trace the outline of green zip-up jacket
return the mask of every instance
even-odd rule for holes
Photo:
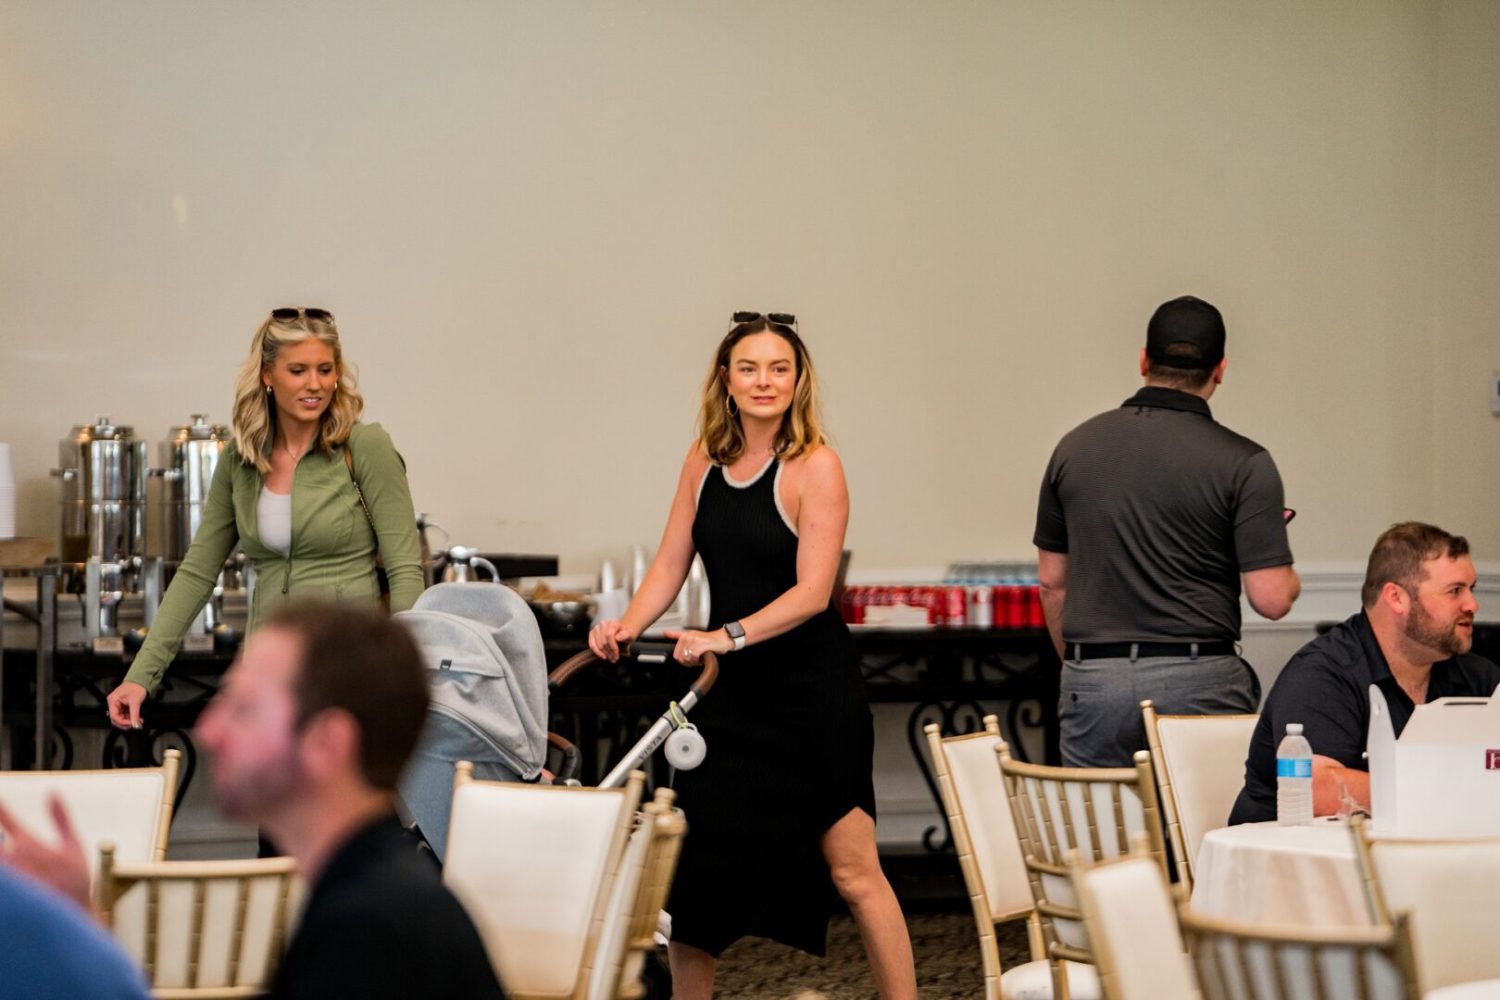
[[[291,544],[289,556],[265,547],[258,535],[257,504],[264,480],[257,468],[243,464],[232,443],[218,462],[197,532],[162,601],[147,638],[124,678],[154,692],[179,648],[186,631],[208,600],[222,567],[237,541],[254,565],[257,577],[246,629],[253,630],[260,618],[280,602],[312,596],[333,601],[354,600],[376,604],[380,601],[375,559],[382,557],[389,581],[392,613],[410,608],[423,589],[415,514],[402,460],[380,424],[356,425],[349,440],[355,471],[371,515],[364,513],[340,447],[331,456],[311,448],[295,468],[291,497]]]

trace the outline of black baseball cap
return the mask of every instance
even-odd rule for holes
[[[1226,335],[1222,316],[1215,306],[1193,296],[1184,296],[1164,303],[1153,314],[1148,325],[1146,349],[1149,359],[1156,363],[1182,369],[1212,369],[1223,359]],[[1173,350],[1174,345],[1183,345]]]

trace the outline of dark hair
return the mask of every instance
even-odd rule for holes
[[[346,710],[358,722],[361,774],[376,789],[393,791],[424,725],[429,699],[424,667],[417,646],[405,628],[374,611],[339,603],[300,601],[279,607],[262,622],[262,627],[286,630],[301,640],[301,660],[293,687],[299,727],[326,709]]]
[[[1181,368],[1150,360],[1148,370],[1148,377],[1151,381],[1167,387],[1193,392],[1202,389],[1208,382],[1212,376],[1216,366],[1205,368]],[[1164,353],[1169,357],[1180,357],[1186,360],[1200,360],[1203,355],[1202,350],[1193,344],[1185,343],[1171,343],[1164,348]]]
[[[1425,561],[1442,556],[1453,560],[1470,552],[1466,538],[1452,534],[1432,525],[1413,521],[1394,524],[1380,536],[1371,552],[1361,593],[1363,607],[1373,608],[1385,583],[1394,583],[1413,595],[1425,574],[1422,565]]]

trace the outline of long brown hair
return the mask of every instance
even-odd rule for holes
[[[782,338],[793,348],[796,368],[796,380],[792,403],[784,417],[773,444],[778,458],[789,459],[810,452],[827,441],[822,425],[817,378],[808,350],[793,326],[773,321],[763,316],[735,325],[720,342],[702,390],[698,425],[700,443],[711,460],[722,465],[731,464],[745,452],[745,438],[738,414],[728,409],[727,372],[733,347],[746,337],[769,331]]]
[[[265,390],[261,375],[264,368],[274,364],[281,349],[314,338],[333,349],[337,382],[332,399],[320,419],[318,434],[313,446],[330,456],[334,447],[345,443],[362,414],[364,402],[357,386],[357,374],[342,354],[338,332],[331,317],[326,321],[303,314],[293,319],[281,320],[269,316],[252,338],[250,351],[237,376],[232,425],[234,442],[242,464],[255,467],[264,475],[271,471],[269,456],[273,444],[276,415],[274,400]]]

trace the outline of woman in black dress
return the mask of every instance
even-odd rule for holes
[[[850,635],[830,602],[848,519],[848,495],[841,464],[821,432],[816,377],[792,315],[736,313],[703,387],[698,437],[686,457],[659,551],[623,618],[598,622],[590,633],[590,647],[611,661],[673,602],[697,552],[704,560],[713,601],[708,631],[668,632],[680,661],[695,664],[706,650],[720,655],[720,682],[692,716],[708,745],[702,766],[675,776],[689,828],[668,908],[674,919],[670,957],[676,998],[710,998],[718,954],[744,934],[768,937],[823,956],[831,905],[842,895],[859,927],[881,996],[912,999],[916,993],[911,947],[901,909],[879,865],[875,839],[871,719]]]

